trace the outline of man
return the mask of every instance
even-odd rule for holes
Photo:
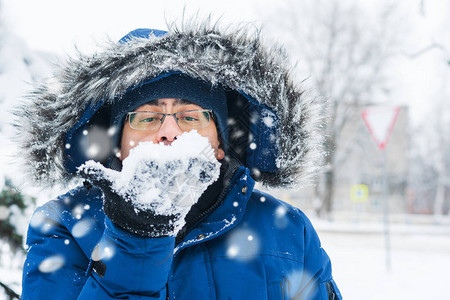
[[[200,25],[191,24],[165,32],[145,29],[135,30],[101,53],[72,60],[49,82],[36,89],[29,102],[17,112],[23,149],[35,180],[49,184],[71,182],[77,178],[85,178],[84,184],[37,209],[30,223],[27,242],[29,248],[23,276],[23,299],[342,299],[331,274],[331,263],[307,217],[300,210],[255,189],[255,179],[268,186],[279,187],[301,184],[312,175],[322,154],[315,133],[321,121],[317,103],[305,97],[291,80],[282,49],[265,49],[259,35],[244,28],[226,32],[205,22]],[[200,143],[205,140],[213,155],[189,157],[187,167],[181,167],[180,150],[170,159],[169,149],[183,149],[180,145],[191,138]],[[191,187],[205,187],[189,204],[180,205],[178,199],[187,193],[172,190],[181,177]],[[118,178],[129,178],[120,187]],[[129,169],[130,161],[136,161],[136,167]]]

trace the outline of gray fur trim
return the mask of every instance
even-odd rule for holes
[[[274,174],[263,174],[260,181],[271,187],[289,186],[298,183],[304,184],[315,173],[323,155],[320,147],[321,139],[317,133],[323,121],[321,114],[322,106],[317,100],[308,98],[292,81],[287,58],[283,49],[277,46],[267,48],[263,46],[260,32],[247,27],[231,28],[222,31],[217,24],[212,26],[209,20],[199,23],[191,21],[179,27],[171,24],[168,35],[159,38],[153,37],[146,39],[137,38],[125,44],[109,42],[105,51],[89,57],[79,54],[77,58],[72,58],[59,70],[51,81],[44,83],[33,91],[15,112],[17,132],[22,156],[31,172],[33,180],[44,185],[52,185],[56,183],[67,184],[75,175],[67,173],[63,166],[65,133],[77,123],[87,105],[93,104],[102,99],[113,100],[125,90],[138,84],[144,80],[169,70],[176,70],[215,83],[219,83],[252,96],[258,101],[273,109],[279,118],[281,125],[281,134],[278,140],[279,156],[276,161],[280,171]]]

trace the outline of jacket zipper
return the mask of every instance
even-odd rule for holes
[[[199,223],[203,218],[207,216],[211,213],[219,206],[223,203],[224,199],[231,189],[231,187],[229,183],[228,183],[224,189],[222,189],[217,201],[210,207],[206,210],[199,214],[196,218],[185,224],[186,229],[182,235],[178,237],[176,237],[176,245],[177,245],[183,240],[193,227]],[[239,165],[238,167],[232,174],[229,178],[233,178],[239,168]],[[226,178],[223,179],[226,180]]]

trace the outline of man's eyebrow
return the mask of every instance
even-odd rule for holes
[[[193,102],[183,99],[175,99],[175,102],[174,100],[173,105],[185,105],[194,104]],[[161,103],[159,98],[155,100],[153,100],[147,103],[147,105],[154,106],[161,106],[165,103]]]

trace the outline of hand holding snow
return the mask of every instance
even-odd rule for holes
[[[220,164],[215,157],[214,152],[207,138],[201,136],[195,130],[179,136],[170,146],[148,142],[143,142],[131,150],[129,156],[123,160],[123,166],[121,172],[108,169],[99,163],[92,161],[87,162],[78,169],[80,173],[95,183],[99,181],[107,181],[112,191],[126,201],[131,202],[137,215],[141,211],[150,211],[157,215],[168,216],[177,215],[174,223],[175,235],[184,224],[184,218],[190,209],[198,200],[207,187],[218,179],[220,171]]]

